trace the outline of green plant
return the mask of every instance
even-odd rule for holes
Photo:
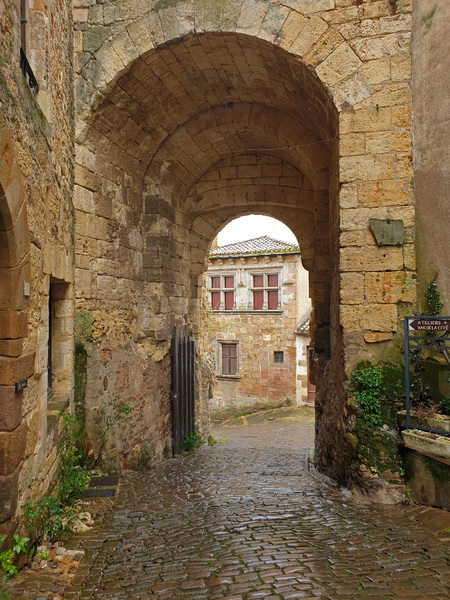
[[[438,409],[439,413],[443,415],[450,416],[450,395],[447,395],[442,398],[438,404]]]
[[[35,547],[42,539],[46,538],[52,541],[56,540],[65,530],[73,515],[72,509],[63,505],[59,497],[55,495],[53,496],[41,496],[26,503],[24,507],[24,511],[26,516],[26,526],[29,531],[33,533]]]
[[[0,553],[0,571],[6,580],[18,572],[17,567],[13,563],[13,559],[22,552],[26,554],[26,548],[30,538],[26,537],[21,539],[17,534],[14,534],[14,544],[11,549],[5,550]],[[0,543],[3,543],[6,538],[3,535],[0,539]]]
[[[206,443],[201,437],[196,430],[189,434],[184,436],[183,450],[190,452],[200,448],[202,445]]]
[[[70,528],[70,524],[80,511],[73,505],[81,496],[90,475],[86,461],[87,457],[84,431],[80,421],[75,415],[64,414],[61,423],[60,441],[58,445],[58,449],[60,468],[60,476],[57,484],[52,494],[35,498],[26,503],[24,507],[26,518],[26,526],[33,534],[35,547],[42,539],[47,538],[52,541],[57,539],[65,530]]]
[[[441,296],[437,286],[436,280],[439,273],[438,271],[428,286],[425,295],[426,303],[426,307],[425,314],[431,316],[435,316],[439,315],[443,305],[441,301]]]
[[[383,380],[381,369],[376,366],[366,366],[366,367],[354,370],[351,374],[350,381],[358,403],[361,408],[364,415],[364,419],[367,425],[375,427],[382,424],[381,405],[381,391]]]
[[[105,402],[101,407],[93,408],[95,415],[96,434],[99,440],[99,446],[97,456],[94,462],[94,469],[100,460],[108,442],[108,434],[112,428],[119,424],[123,424],[130,413],[135,410],[127,403],[121,400],[120,396],[116,395]],[[133,429],[136,425],[132,423],[128,425]]]
[[[85,434],[81,423],[75,415],[64,414],[62,418],[62,429],[59,447],[59,458],[61,471],[57,489],[57,494],[62,504],[71,504],[82,496],[83,491],[90,475],[87,466],[87,450]]]
[[[356,399],[365,425],[369,427],[377,427],[383,424],[390,424],[395,427],[397,409],[403,404],[404,398],[403,394],[404,384],[404,367],[385,361],[381,361],[376,366],[367,361],[363,361],[357,365],[350,376],[350,387]]]

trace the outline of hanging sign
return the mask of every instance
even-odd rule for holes
[[[446,319],[435,319],[417,318],[419,319],[409,320],[409,328],[418,331],[424,331],[445,332],[450,330],[450,320]]]

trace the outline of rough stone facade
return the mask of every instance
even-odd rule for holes
[[[305,320],[310,312],[310,303],[308,295],[308,274],[301,264],[300,255],[292,245],[279,243],[281,253],[276,251],[274,241],[266,237],[213,249],[205,277],[206,300],[211,308],[209,330],[211,342],[210,351],[214,357],[215,377],[211,409],[248,406],[257,403],[276,403],[284,401],[300,405],[307,402],[307,347],[310,336],[298,336],[296,332],[301,320]],[[216,286],[232,284],[232,292]],[[273,294],[273,302],[269,303],[268,296],[270,289]],[[214,303],[221,296],[221,303],[216,307]],[[225,294],[229,294],[229,302],[225,305]],[[253,246],[262,248],[249,253]],[[255,285],[261,286],[255,291]]]
[[[143,351],[145,363],[153,360],[147,346],[166,348],[174,322],[189,324],[197,335],[200,331],[201,285],[210,243],[222,226],[235,217],[257,211],[288,223],[299,241],[304,265],[310,272],[310,293],[314,309],[318,429],[317,461],[321,468],[343,480],[352,476],[345,467],[346,435],[350,427],[344,374],[360,357],[386,354],[396,334],[402,312],[415,299],[414,220],[411,151],[411,2],[330,0],[279,2],[232,0],[213,2],[97,2],[86,0],[76,7],[75,50],[77,127],[76,188],[77,305],[88,310],[125,311],[127,323],[132,315],[134,326],[127,333],[129,344],[111,346],[112,355]],[[404,245],[379,247],[369,227],[369,218],[401,220],[408,232]],[[155,392],[144,386],[144,396]]]
[[[73,209],[72,205],[74,134],[73,74],[71,49],[72,19],[70,2],[62,0],[51,3],[26,3],[26,27],[21,37],[20,1],[7,0],[0,5],[0,357],[0,533],[8,533],[23,502],[32,494],[46,490],[54,477],[56,468],[55,421],[51,415],[71,399],[73,383]],[[22,44],[38,82],[40,91],[33,93],[20,69],[20,49]],[[48,380],[49,328],[50,322],[52,365]],[[16,391],[15,384],[27,381],[24,391]]]
[[[319,468],[343,482],[353,478],[346,459],[352,424],[345,374],[362,358],[398,356],[397,339],[402,315],[415,308],[414,190],[418,198],[420,277],[426,282],[432,263],[440,268],[448,308],[449,266],[442,251],[448,239],[444,230],[448,166],[445,79],[447,71],[447,0],[210,0],[121,0],[27,1],[27,54],[41,89],[33,96],[20,71],[20,0],[6,0],[0,7],[1,46],[0,295],[0,469],[2,498],[0,522],[10,521],[29,491],[50,481],[55,454],[47,434],[48,338],[52,348],[52,387],[55,398],[72,399],[72,296],[76,296],[77,320],[91,325],[75,334],[87,354],[86,385],[77,400],[91,407],[117,393],[134,407],[135,430],[118,444],[119,458],[125,458],[136,444],[147,444],[158,457],[171,442],[169,356],[172,327],[189,327],[197,337],[196,401],[199,429],[206,433],[208,374],[201,286],[211,242],[222,227],[236,217],[257,212],[277,218],[289,226],[299,241],[303,264],[308,271],[314,315],[313,335],[317,417],[316,460]],[[368,220],[401,221],[407,234],[401,245],[378,246]],[[415,163],[417,179],[413,181],[411,137],[411,85],[414,91]],[[16,394],[13,384],[27,377],[28,388]],[[414,71],[411,77],[411,31],[414,35]],[[74,190],[71,183],[75,142]]]

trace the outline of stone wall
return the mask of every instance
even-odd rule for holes
[[[435,275],[439,271],[437,283],[441,293],[444,306],[442,314],[450,315],[450,269],[446,255],[442,249],[448,246],[448,231],[441,224],[448,222],[450,215],[449,191],[450,181],[450,162],[448,148],[450,129],[448,116],[450,108],[450,96],[448,92],[450,84],[450,76],[448,54],[448,24],[450,17],[450,4],[444,0],[416,0],[413,4],[413,42],[412,46],[413,66],[414,154],[414,183],[416,199],[419,293],[423,309],[424,291]]]
[[[201,332],[201,284],[211,241],[223,225],[239,215],[254,212],[271,215],[286,223],[298,237],[306,267],[310,270],[310,291],[314,312],[314,342],[318,409],[318,461],[323,471],[352,478],[345,464],[347,432],[352,428],[344,373],[363,357],[374,358],[396,352],[393,344],[402,314],[415,301],[414,218],[411,153],[411,6],[409,1],[330,0],[256,3],[250,0],[139,3],[84,0],[74,7],[77,131],[77,305],[87,310],[123,314],[129,330],[124,340],[112,348],[103,336],[98,350],[109,348],[127,364],[136,364],[139,347],[145,353],[138,370],[151,358],[150,347],[166,348],[175,322]],[[378,246],[369,225],[370,219],[402,220],[407,236],[402,246]],[[156,391],[150,386],[143,391],[150,407]]]
[[[0,9],[0,345],[0,533],[9,531],[16,524],[23,502],[32,494],[46,491],[56,472],[55,430],[47,422],[47,387],[52,388],[55,399],[67,404],[72,396],[73,336],[73,215],[72,206],[74,131],[73,79],[71,50],[72,25],[70,1],[62,0],[51,3],[26,3],[26,36],[22,43],[39,85],[39,92],[33,93],[20,69],[21,26],[19,2],[6,0]],[[52,382],[48,381],[49,321],[53,321],[52,345],[54,364],[51,372]],[[27,379],[27,386],[22,392],[15,392],[15,383]],[[54,300],[49,301],[51,286]]]

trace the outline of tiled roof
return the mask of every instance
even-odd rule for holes
[[[210,253],[210,258],[217,257],[252,255],[278,254],[293,253],[299,253],[300,251],[299,246],[278,240],[272,238],[268,236],[261,236],[263,237],[256,238],[241,242],[213,248]]]
[[[296,332],[297,334],[302,335],[310,335],[310,322],[311,310],[309,310],[307,314],[303,317],[297,327]]]

